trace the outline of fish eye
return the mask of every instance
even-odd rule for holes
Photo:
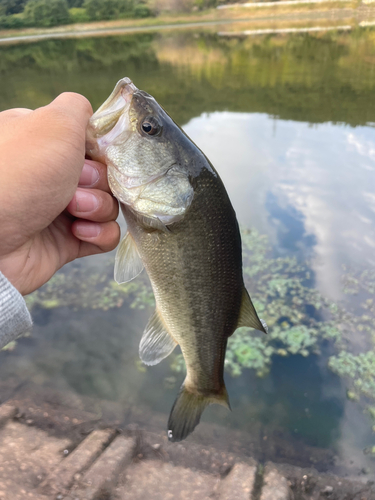
[[[157,119],[155,117],[151,116],[146,118],[145,119],[141,126],[142,130],[149,135],[156,135],[161,130],[161,126]]]
[[[142,125],[142,129],[147,133],[151,132],[152,130],[152,125],[148,122],[144,122]]]

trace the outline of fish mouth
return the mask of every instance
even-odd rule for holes
[[[98,109],[92,116],[89,122],[87,130],[86,147],[87,153],[93,158],[100,157],[103,150],[107,145],[113,141],[116,137],[129,128],[129,123],[128,110],[134,94],[138,89],[129,78],[125,77],[118,82],[110,96]]]

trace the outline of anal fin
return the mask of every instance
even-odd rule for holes
[[[258,316],[248,293],[245,287],[243,289],[240,316],[238,321],[237,328],[247,326],[263,332],[268,334],[268,328],[264,320],[261,320]]]
[[[120,243],[118,247],[115,259],[114,278],[117,283],[121,284],[132,280],[141,273],[144,267],[143,263],[139,255],[135,242],[129,232],[127,233]]]
[[[139,354],[142,362],[148,365],[156,365],[171,353],[177,345],[177,343],[169,333],[166,328],[162,319],[157,309],[151,317],[147,325],[142,337],[139,348]]]

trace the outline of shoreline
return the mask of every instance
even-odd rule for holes
[[[41,40],[54,39],[77,38],[104,36],[113,36],[117,35],[144,32],[183,29],[236,24],[253,22],[266,21],[268,18],[259,18],[255,20],[234,20],[212,21],[178,24],[172,24],[149,26],[130,27],[106,29],[89,30],[77,32],[53,33],[45,34],[27,35],[15,37],[0,38],[0,46],[14,43],[31,42],[35,42]],[[280,29],[276,28],[270,29],[258,29],[228,32],[222,31],[218,32],[218,36],[248,36],[253,35],[298,33],[326,31],[351,31],[356,25],[333,25],[331,26],[323,26],[294,28],[294,27]],[[369,22],[363,21],[358,23],[358,27],[370,27],[375,25],[375,21]],[[299,21],[304,19],[294,19],[292,20]]]
[[[272,10],[266,7],[255,7],[250,10],[245,7],[231,7],[229,16],[229,9],[214,9],[198,14],[163,16],[141,20],[121,20],[74,24],[43,29],[37,28],[31,28],[19,30],[0,30],[0,45],[12,44],[23,42],[31,42],[48,39],[89,37],[94,36],[108,36],[139,32],[197,28],[242,23],[258,23],[263,21],[268,23],[281,21],[300,21],[329,20],[334,29],[335,21],[350,18],[353,26],[367,20],[372,21],[375,17],[375,8],[349,0],[335,0],[319,1],[318,8],[316,3],[306,3],[306,0],[296,0],[295,5],[280,6],[276,5]]]

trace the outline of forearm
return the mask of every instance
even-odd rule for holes
[[[22,296],[3,275],[0,271],[0,349],[19,336],[29,331],[32,325],[31,317],[26,305],[25,301]]]

